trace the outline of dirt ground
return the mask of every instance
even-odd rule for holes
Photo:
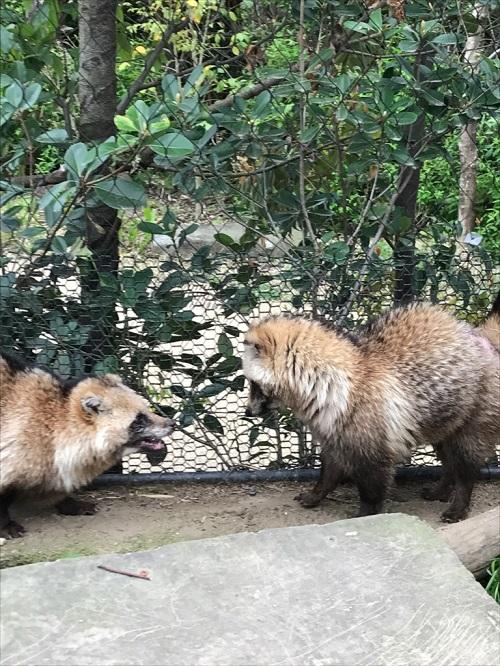
[[[267,528],[329,522],[354,516],[357,509],[357,493],[354,487],[347,485],[340,487],[316,509],[304,509],[294,500],[294,496],[310,484],[280,482],[250,485],[246,484],[203,485],[199,484],[179,485],[160,485],[128,488],[120,487],[80,493],[81,498],[97,501],[98,511],[94,516],[60,516],[51,507],[14,506],[12,513],[28,530],[24,538],[5,541],[0,548],[0,567],[100,553],[137,551],[179,541],[204,538],[245,531],[257,531]],[[419,516],[434,526],[440,526],[439,516],[444,505],[439,502],[427,502],[419,498],[422,483],[400,482],[394,486],[386,506],[386,512],[402,512]],[[500,500],[500,482],[482,482],[475,487],[471,516],[496,506]]]

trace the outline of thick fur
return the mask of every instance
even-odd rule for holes
[[[500,291],[496,298],[488,317],[482,326],[478,329],[500,352]]]
[[[444,476],[436,490],[427,494],[429,498],[449,499],[453,489],[453,500],[441,518],[447,521],[456,521],[466,516],[477,471],[494,450],[500,436],[500,356],[495,348],[494,321],[499,321],[497,305],[481,331],[459,321],[439,307],[428,304],[414,304],[383,315],[355,337],[349,337],[314,321],[283,317],[271,318],[251,327],[246,336],[243,370],[250,383],[250,394],[246,414],[252,416],[260,415],[277,401],[292,410],[310,429],[322,448],[321,479],[313,490],[298,497],[305,507],[315,506],[346,476],[355,480],[360,494],[360,516],[380,512],[396,463],[408,458],[415,444],[432,444],[444,465]]]
[[[156,450],[164,446],[161,440],[172,432],[174,422],[151,413],[146,400],[124,385],[119,376],[107,375],[66,382],[48,371],[29,366],[5,353],[0,353],[0,533],[5,537],[18,536],[25,530],[9,518],[8,507],[19,493],[36,495],[63,496],[87,484],[98,475],[118,462],[123,455],[136,451]],[[79,507],[71,497],[58,504],[62,512],[71,514],[93,512],[89,505]]]

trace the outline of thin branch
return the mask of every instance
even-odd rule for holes
[[[287,74],[280,76],[271,76],[247,88],[243,89],[237,93],[228,95],[228,96],[209,105],[208,111],[213,112],[218,111],[218,110],[232,105],[236,97],[246,100],[254,97],[266,90],[280,84],[287,78]]]
[[[71,115],[68,103],[68,101],[61,96],[57,96],[54,100],[56,104],[60,107],[63,113],[65,128],[69,140],[72,141],[74,138],[74,133],[72,123]]]
[[[363,279],[367,272],[375,249],[385,230],[397,199],[401,192],[407,186],[411,179],[412,174],[409,172],[403,184],[398,177],[398,183],[388,205],[387,209],[367,251],[365,261],[360,271],[359,276],[354,285],[349,296],[342,309],[339,319],[343,321],[349,312],[352,305],[358,294],[363,282]]]
[[[304,223],[304,237],[309,237],[315,251],[318,252],[318,245],[310,219],[308,212],[305,191],[305,161],[304,159],[305,147],[301,140],[299,147],[299,197],[301,210]],[[305,49],[306,51],[304,24],[304,0],[300,0],[299,13],[299,29],[298,33],[299,53],[299,72],[300,80],[304,82],[305,76]],[[305,130],[306,120],[306,91],[304,90],[299,101],[299,117],[300,133],[302,137]]]
[[[31,184],[30,187],[32,187],[33,179],[35,175],[34,172],[34,147],[32,139],[29,131],[24,119],[23,114],[21,114],[19,119],[24,134],[26,139],[28,151],[28,165],[29,173],[28,177]]]
[[[131,85],[126,93],[117,105],[116,113],[120,115],[124,113],[130,104],[135,95],[140,91],[150,71],[175,32],[184,28],[189,24],[189,20],[185,19],[179,23],[173,24],[165,31],[155,48],[146,56],[144,67],[141,73]]]
[[[239,53],[228,58],[221,60],[217,57],[209,58],[203,61],[204,66],[215,65],[218,67],[224,67],[238,61],[242,61],[245,57],[245,53]],[[283,29],[288,23],[288,19],[287,19],[281,23],[270,33],[260,40],[252,44],[252,46],[259,47],[273,40],[282,28]],[[156,78],[141,85],[138,92],[144,90],[160,86],[163,78]],[[183,70],[179,73],[183,76],[188,76],[196,67],[190,67]]]

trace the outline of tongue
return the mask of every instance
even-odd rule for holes
[[[143,439],[140,444],[140,449],[144,451],[161,451],[166,447],[163,441],[159,439]]]

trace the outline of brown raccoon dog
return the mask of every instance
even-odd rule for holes
[[[360,497],[359,516],[380,513],[397,462],[406,460],[415,444],[432,444],[443,465],[443,476],[436,488],[425,494],[428,499],[452,500],[441,519],[456,522],[466,516],[477,471],[494,450],[500,436],[500,355],[495,330],[500,322],[500,302],[498,298],[485,324],[479,330],[459,321],[439,307],[428,304],[416,304],[396,309],[380,317],[354,338],[316,322],[297,318],[278,317],[265,320],[251,327],[246,336],[242,370],[251,384],[246,416],[260,416],[270,407],[281,405],[291,409],[309,428],[322,448],[320,478],[313,490],[296,497],[304,507],[314,507],[347,476],[356,482]]]
[[[6,538],[21,536],[25,529],[9,517],[9,506],[18,494],[65,496],[88,483],[98,475],[118,462],[122,456],[134,452],[157,451],[164,448],[163,438],[172,433],[174,421],[155,415],[150,411],[146,400],[124,385],[120,377],[113,375],[93,376],[67,382],[45,370],[27,365],[1,351],[0,356],[0,534]],[[63,514],[94,513],[94,507],[89,503],[80,503],[68,496],[56,505]]]

